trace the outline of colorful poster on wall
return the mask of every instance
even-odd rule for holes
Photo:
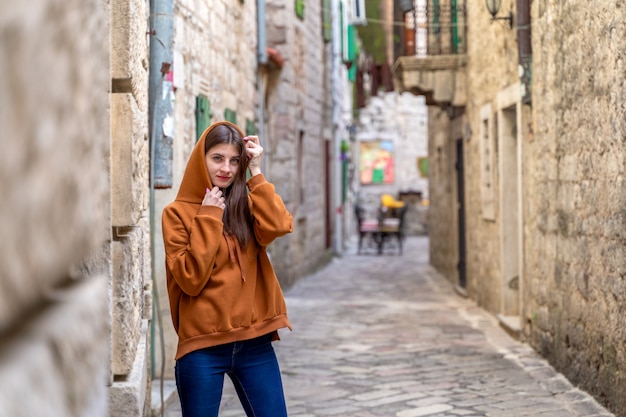
[[[393,142],[386,140],[376,140],[374,141],[366,141],[360,142],[360,180],[361,184],[391,184],[394,180]]]

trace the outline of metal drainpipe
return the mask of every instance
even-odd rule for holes
[[[516,7],[517,15],[515,20],[516,24],[518,43],[518,57],[522,75],[520,80],[524,88],[522,96],[522,102],[526,104],[531,104],[532,66],[532,52],[531,35],[530,12],[530,7],[529,0],[517,0]]]
[[[155,352],[154,348],[155,332],[155,320],[158,324],[160,329],[161,361],[160,395],[161,399],[161,414],[164,414],[164,394],[163,377],[165,361],[164,356],[164,339],[160,308],[159,296],[155,273],[155,188],[171,188],[173,184],[172,172],[173,118],[171,84],[166,82],[166,77],[172,68],[173,56],[173,39],[174,19],[173,0],[150,0],[150,29],[149,72],[149,108],[150,168],[150,208],[151,272],[153,296],[153,302],[151,326],[151,342],[150,346],[152,379],[155,375]],[[164,126],[167,122],[167,127],[164,132]]]
[[[267,64],[266,31],[265,18],[266,11],[265,6],[265,0],[256,0],[257,12],[257,72],[256,76],[257,80],[257,96],[258,94],[257,117],[258,122],[257,129],[257,133],[259,137],[263,142],[263,146],[265,149],[266,155],[270,155],[269,138],[265,137],[264,121],[265,107],[264,109],[265,99],[262,70],[262,66]],[[267,165],[267,157],[261,159],[262,166],[261,168],[264,175],[269,175],[266,169]]]

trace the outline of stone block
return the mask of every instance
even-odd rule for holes
[[[109,325],[107,277],[101,276],[75,281],[67,287],[49,293],[48,303],[42,303],[42,308],[30,318],[26,318],[11,340],[4,340],[0,355],[0,415],[15,417],[39,416],[54,417],[106,416],[106,376],[108,369],[108,343]]]
[[[112,94],[111,99],[111,200],[112,225],[117,226],[132,226],[137,224],[148,208],[149,200],[149,144],[147,138],[147,130],[146,113],[140,110],[131,94]]]
[[[113,266],[112,291],[112,367],[114,375],[127,375],[131,370],[134,362],[140,334],[141,323],[144,316],[144,282],[143,265],[144,257],[143,232],[141,228],[118,228],[115,239],[112,244],[112,262]]]
[[[136,349],[136,353],[130,372],[123,378],[117,378],[113,385],[109,389],[109,416],[114,417],[144,417],[144,411],[146,404],[150,400],[146,397],[148,382],[148,368],[150,353],[148,341],[148,332],[149,326],[148,321],[144,320],[141,326],[141,336]]]
[[[119,80],[127,80],[130,84],[130,89],[135,98],[140,109],[146,112],[148,101],[148,92],[146,87],[148,82],[148,52],[147,33],[149,32],[146,2],[141,0],[112,0],[110,5],[111,15],[111,78]]]
[[[434,72],[434,100],[438,102],[447,103],[452,102],[454,98],[455,92],[455,75],[456,71],[450,70],[439,70]]]

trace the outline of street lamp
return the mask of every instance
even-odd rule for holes
[[[488,10],[492,17],[492,21],[497,20],[507,20],[509,24],[509,28],[512,29],[513,25],[513,13],[510,11],[508,16],[503,16],[497,17],[501,4],[501,0],[485,0],[486,6]]]

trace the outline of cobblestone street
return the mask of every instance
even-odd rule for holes
[[[337,417],[431,417],[478,416],[503,417],[534,416],[557,417],[604,417],[613,416],[586,393],[574,387],[528,346],[510,338],[493,317],[472,302],[457,295],[449,283],[428,265],[428,238],[412,237],[405,241],[404,255],[357,255],[354,248],[341,258],[336,258],[326,267],[302,280],[286,293],[293,332],[281,332],[282,341],[274,344],[281,366],[290,417],[332,416]],[[232,384],[227,380],[220,417],[244,417],[238,400],[233,394]],[[177,397],[166,410],[166,417],[180,417],[180,408]]]

